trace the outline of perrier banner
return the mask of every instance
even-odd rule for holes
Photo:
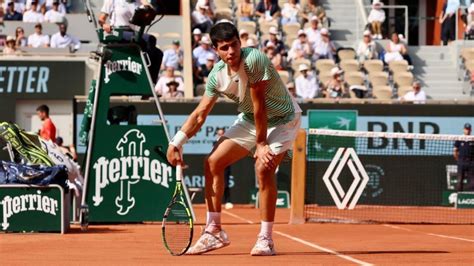
[[[358,113],[357,110],[308,110],[308,124],[309,128],[320,129],[349,130],[356,130]],[[308,160],[332,160],[338,148],[343,147],[347,148],[350,147],[355,148],[355,138],[344,138],[332,136],[324,136],[308,135]],[[338,147],[335,146],[336,143]]]
[[[152,88],[148,78],[146,66],[143,64],[138,47],[128,45],[107,45],[112,53],[111,59],[102,63],[100,77],[96,94],[96,104],[92,120],[91,142],[88,146],[86,172],[86,200],[89,210],[89,222],[127,222],[156,221],[160,220],[172,195],[175,184],[175,169],[169,165],[164,155],[168,145],[168,141],[163,125],[136,125],[136,119],[124,119],[117,122],[111,123],[110,96],[152,95]],[[130,104],[125,102],[122,109],[140,111],[137,107],[130,108]],[[129,112],[125,115],[134,115]]]

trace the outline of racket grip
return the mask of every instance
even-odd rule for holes
[[[176,167],[176,179],[179,183],[182,180],[183,172],[181,164],[178,164]]]

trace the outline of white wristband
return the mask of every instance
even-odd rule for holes
[[[178,148],[180,148],[187,142],[188,138],[186,134],[182,131],[178,131],[174,137],[172,139],[170,143],[172,145]]]

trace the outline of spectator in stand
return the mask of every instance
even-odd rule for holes
[[[245,48],[246,47],[246,43],[249,38],[249,33],[244,29],[243,29],[239,31],[239,35],[242,46],[242,48]]]
[[[320,30],[321,37],[321,41],[320,41],[313,46],[314,53],[313,57],[315,61],[319,60],[320,59],[332,59],[334,60],[336,52],[336,48],[334,44],[330,39],[330,35],[329,31],[325,28],[324,28]]]
[[[256,42],[253,38],[249,38],[249,40],[248,38],[244,47],[253,48],[257,49],[258,48],[258,44]]]
[[[208,15],[211,19],[212,20],[214,19],[215,9],[216,11],[216,6],[214,2],[214,0],[198,0],[196,4],[199,4],[203,6],[208,6],[207,13]]]
[[[319,88],[318,83],[315,76],[311,73],[309,73],[309,67],[305,64],[301,64],[298,69],[301,74],[295,79],[295,81],[296,93],[299,98],[306,99],[311,99],[316,98],[317,94],[318,94]]]
[[[3,17],[5,21],[22,21],[23,17],[23,15],[15,10],[15,5],[14,0],[9,0],[9,3],[8,1],[6,12]]]
[[[215,62],[215,58],[213,55],[209,55],[207,59],[207,61],[205,65],[201,65],[201,66],[197,68],[195,75],[196,81],[195,79],[195,84],[197,84],[196,91],[200,92],[204,92],[204,86],[201,85],[208,83],[207,82],[207,78],[209,74],[214,66]],[[202,93],[198,93],[198,95],[202,95]]]
[[[42,105],[38,107],[37,107],[36,111],[38,116],[42,122],[42,127],[39,132],[39,136],[45,140],[50,140],[54,142],[55,142],[56,138],[56,128],[49,116],[49,107],[46,105]]]
[[[296,93],[295,84],[292,82],[290,82],[286,84],[286,86],[288,90],[290,93],[290,94],[293,98],[297,98],[298,97]]]
[[[456,39],[455,33],[456,29],[456,21],[457,17],[455,15],[460,5],[460,0],[446,0],[443,7],[442,12],[439,17],[439,21],[442,25],[441,33],[441,37],[443,45],[447,45],[452,41]]]
[[[305,29],[305,32],[308,38],[309,42],[313,45],[317,44],[321,39],[321,34],[319,29],[318,28],[319,24],[319,20],[317,16],[312,16],[310,22],[311,20],[311,27]]]
[[[79,49],[80,47],[80,41],[75,37],[68,34],[67,33],[67,25],[64,23],[58,24],[59,28],[59,32],[55,33],[51,38],[51,44],[50,44],[52,48],[65,48],[69,47],[71,49],[75,51]]]
[[[8,3],[8,1],[14,2],[14,10],[19,13],[23,15],[26,10],[25,1],[23,0],[7,0],[6,3]]]
[[[296,0],[289,0],[288,3],[285,3],[281,11],[281,24],[284,25],[290,23],[298,23],[298,14],[299,16],[301,10],[300,6],[297,2]]]
[[[213,24],[212,20],[208,13],[209,6],[206,5],[199,1],[198,1],[195,9],[192,13],[192,17],[193,29],[198,28],[204,33],[209,33],[211,28]]]
[[[24,29],[21,27],[17,27],[15,31],[16,43],[16,47],[26,47],[27,45],[27,39],[24,34]]]
[[[67,1],[63,0],[46,0],[45,4],[47,12],[53,8],[54,4],[55,1],[58,1],[58,12],[62,13],[64,16],[67,12],[67,9],[65,3],[66,5]]]
[[[37,23],[35,26],[35,33],[31,34],[28,38],[28,47],[38,48],[39,47],[49,47],[50,45],[50,40],[49,36],[42,33],[42,27],[41,23]]]
[[[165,85],[169,88],[161,95],[163,98],[183,98],[184,96],[184,91],[179,90],[177,89],[180,84],[176,81],[175,80],[171,80]]]
[[[328,81],[325,85],[323,93],[323,95],[327,98],[337,99],[347,97],[348,95],[348,87],[346,83],[343,79],[342,75],[344,72],[340,69],[338,67],[334,67],[331,71],[331,73],[332,79]]]
[[[175,70],[172,66],[168,66],[159,79],[155,87],[155,92],[159,95],[164,95],[169,92],[169,88],[167,84],[171,81],[174,81],[178,83],[178,85],[177,90],[180,91],[184,92],[184,84],[182,78],[175,75]]]
[[[6,45],[3,49],[3,55],[12,55],[16,54],[17,51],[15,43],[15,38],[12,36],[7,36],[6,41]]]
[[[421,89],[421,85],[419,81],[414,81],[412,87],[413,85],[413,91],[411,91],[407,92],[404,96],[399,97],[399,100],[403,102],[410,102],[416,104],[422,104],[426,103],[426,99],[427,99],[425,92]]]
[[[23,14],[23,22],[34,23],[41,23],[44,21],[44,17],[42,13],[38,11],[38,2],[34,1],[35,2],[31,2],[31,6],[30,9]]]
[[[59,9],[59,0],[53,0],[52,7],[52,8],[45,13],[44,18],[46,22],[55,23],[60,23],[64,22],[65,18],[65,13],[60,12]]]
[[[269,32],[269,40],[264,40],[263,44],[265,48],[268,43],[268,42],[272,42],[275,45],[277,53],[279,53],[283,56],[286,56],[286,51],[284,43],[278,38],[278,31],[276,27],[270,27]]]
[[[266,21],[269,22],[275,21],[278,22],[278,18],[280,17],[281,13],[281,11],[277,0],[261,0],[257,6],[256,9],[256,14],[259,18],[259,22],[262,23]]]
[[[182,69],[183,61],[183,55],[184,53],[180,46],[180,41],[175,39],[172,43],[172,47],[168,49],[167,48],[164,52],[161,69],[164,70],[167,66],[171,66],[175,69],[180,70]]]
[[[375,42],[371,39],[371,33],[369,30],[365,30],[363,35],[363,39],[359,44],[357,50],[357,55],[359,62],[363,62],[366,60],[376,59],[378,56],[378,54],[376,50],[376,46]]]
[[[202,33],[200,29],[199,28],[195,28],[193,31],[193,33],[192,48],[194,49],[199,46],[202,36]]]
[[[238,4],[238,8],[237,17],[239,17],[240,21],[252,21],[253,17],[254,17],[255,7],[253,3],[253,1],[249,0],[240,0],[242,1]]]
[[[382,25],[386,18],[385,13],[386,12],[382,9],[383,3],[379,1],[381,0],[373,0],[372,8],[370,12],[368,17],[368,21],[371,25],[372,31],[374,35],[372,37],[375,39],[382,39]]]
[[[208,36],[203,36],[200,42],[200,46],[199,46],[193,50],[193,56],[196,61],[197,66],[202,66],[200,65],[206,64],[207,61],[209,56],[214,56],[214,58],[218,58],[214,50],[212,49],[211,45],[211,41]]]
[[[468,12],[466,20],[465,29],[465,39],[471,40],[474,39],[474,3],[471,3],[471,4],[468,9]]]
[[[391,62],[392,61],[396,61],[407,60],[410,66],[411,64],[411,60],[409,56],[408,57],[408,52],[406,47],[400,40],[398,33],[394,32],[391,36],[391,40],[388,44],[386,48],[386,51],[384,59],[387,64]]]
[[[298,37],[297,39],[293,41],[292,46],[288,54],[288,59],[289,61],[298,59],[303,58],[310,58],[310,57],[312,53],[311,45],[308,40],[306,34],[303,30],[299,30],[298,33]]]
[[[329,28],[330,24],[328,19],[326,15],[326,12],[322,5],[318,4],[318,0],[308,0],[306,4],[303,8],[301,15],[303,19],[303,24],[309,21],[312,17],[312,16],[316,16],[321,24],[326,28]]]
[[[276,70],[282,70],[284,69],[282,65],[283,62],[281,54],[277,53],[275,45],[271,42],[267,42],[266,46],[265,47],[265,52],[267,56],[270,60],[274,66]]]

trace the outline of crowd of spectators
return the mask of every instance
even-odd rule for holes
[[[66,11],[66,3],[61,0],[6,0],[0,8],[3,15],[2,17],[4,21],[21,21],[29,23],[41,23],[45,22],[56,23],[60,23],[64,22]]]

